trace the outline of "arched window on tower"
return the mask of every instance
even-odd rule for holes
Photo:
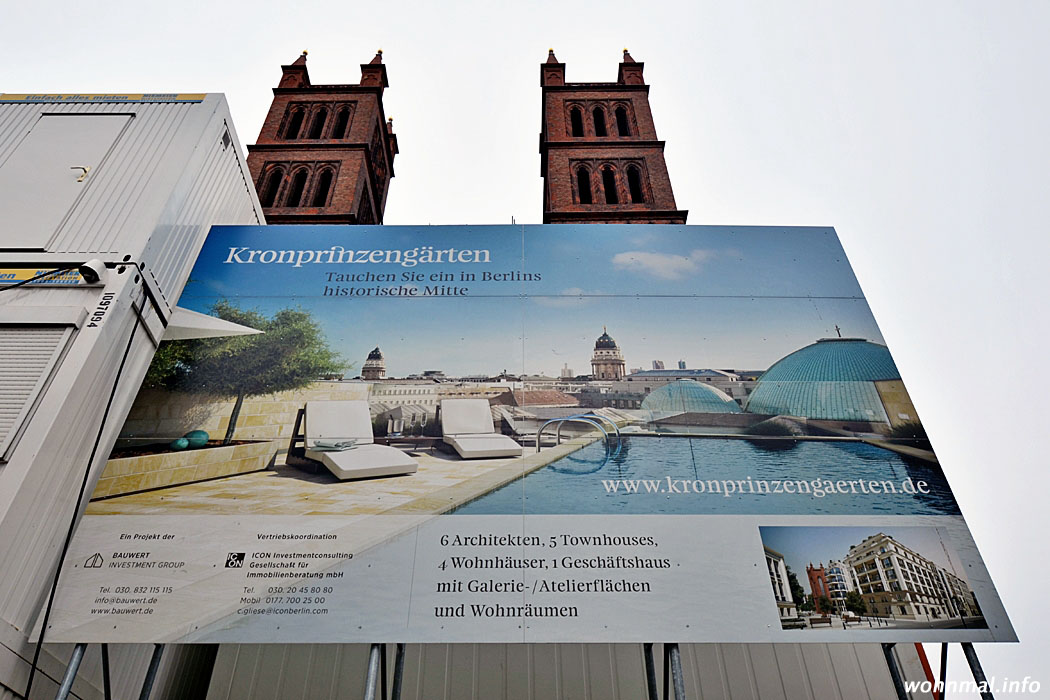
[[[591,187],[590,176],[589,172],[586,167],[580,166],[576,173],[579,199],[581,204],[592,204],[593,202]]]
[[[303,109],[297,109],[292,112],[286,129],[284,138],[288,140],[293,140],[298,138],[303,122],[305,113]]]
[[[274,206],[284,175],[284,171],[280,168],[273,168],[265,178],[260,199],[261,205],[265,208]]]
[[[619,202],[617,190],[615,172],[611,166],[605,166],[602,170],[602,175],[603,187],[605,195],[606,204],[618,204]]]
[[[337,139],[345,138],[350,118],[350,108],[345,106],[338,111],[335,124],[330,138]]]
[[[579,107],[573,107],[570,111],[570,117],[572,136],[575,137],[583,137],[584,135],[582,112]]]
[[[302,168],[295,173],[292,179],[284,205],[286,207],[299,207],[308,177],[308,172],[306,168]]]
[[[628,186],[632,203],[645,203],[644,195],[642,187],[641,174],[640,169],[634,165],[629,165],[626,170],[627,176]]]
[[[330,169],[326,169],[321,172],[318,180],[313,197],[312,206],[317,207],[323,207],[327,205],[329,193],[334,179],[334,172]]]
[[[622,106],[618,106],[615,111],[615,117],[617,125],[618,135],[622,137],[631,136],[630,131],[627,113],[626,109]]]
[[[606,125],[604,112],[601,108],[597,107],[593,111],[593,116],[595,135],[599,137],[604,137],[608,135]]]
[[[313,119],[309,135],[309,138],[313,139],[317,139],[321,138],[328,115],[328,110],[325,108],[320,108],[316,113]]]

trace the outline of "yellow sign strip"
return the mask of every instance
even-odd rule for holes
[[[41,269],[31,268],[0,268],[0,287],[26,280],[49,271],[48,268]],[[82,279],[78,271],[74,269],[51,275],[31,284],[35,284],[59,286],[73,286],[82,284]]]
[[[155,93],[121,94],[14,94],[0,93],[0,103],[123,103],[146,102],[201,102],[207,96],[203,93]]]

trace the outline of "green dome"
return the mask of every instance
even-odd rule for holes
[[[595,341],[595,349],[615,349],[618,347],[615,340],[603,329],[603,334]]]
[[[874,382],[901,378],[886,346],[858,338],[830,338],[820,340],[788,355],[771,366],[760,378],[745,407],[746,412],[770,415],[791,415],[816,419],[888,422],[888,418]]]
[[[715,387],[692,380],[679,380],[667,384],[647,395],[641,404],[641,408],[656,413],[666,414],[695,413],[737,413],[741,412],[735,401],[728,395]]]

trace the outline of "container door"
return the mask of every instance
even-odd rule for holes
[[[48,243],[83,193],[91,184],[104,160],[131,119],[131,114],[63,114],[41,116],[18,147],[0,167],[0,200],[4,203],[0,229],[0,249],[46,250]]]

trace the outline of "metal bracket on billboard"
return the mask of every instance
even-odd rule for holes
[[[663,643],[663,667],[664,673],[663,682],[663,700],[671,700],[670,690],[673,685],[674,700],[686,700],[683,669],[682,669],[680,649],[678,643]],[[655,662],[653,651],[654,643],[644,643],[643,648],[643,654],[645,666],[647,691],[647,700],[660,700],[660,695],[657,684]]]
[[[375,643],[370,647],[368,664],[364,692],[363,696],[364,700],[377,700],[377,688],[379,692],[378,698],[384,700],[388,699],[387,684],[388,680],[387,665],[387,645]],[[389,696],[389,700],[400,700],[404,668],[406,645],[398,642],[395,646],[396,650],[393,679]]]
[[[87,643],[77,643],[69,661],[61,684],[55,696],[55,700],[67,700],[72,690],[75,679],[84,657]],[[164,644],[156,644],[139,695],[139,700],[148,700],[151,694],[159,668],[164,648]],[[102,644],[102,666],[104,698],[110,700],[111,696],[108,644]]]

